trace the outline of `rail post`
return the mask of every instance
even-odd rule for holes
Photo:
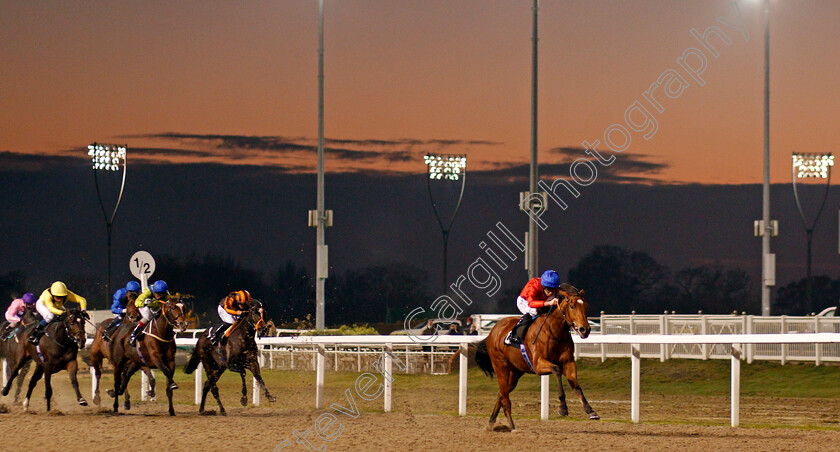
[[[384,412],[390,412],[392,408],[392,383],[393,377],[392,360],[391,356],[393,351],[392,343],[385,344],[384,363],[385,373],[384,378],[385,382],[384,401]]]
[[[540,420],[549,420],[549,403],[550,381],[550,375],[541,375],[540,378]]]
[[[194,382],[194,400],[196,405],[200,405],[203,391],[203,364],[199,363],[195,371]]]
[[[631,347],[631,421],[634,423],[639,423],[640,417],[640,355],[640,344],[632,344]]]
[[[741,344],[732,344],[731,347],[731,426],[736,428],[739,424],[740,394],[740,374]]]
[[[322,409],[324,406],[324,395],[325,351],[325,347],[322,343],[317,345],[316,366],[316,409]]]
[[[461,343],[459,348],[460,352],[459,361],[459,404],[458,408],[459,412],[459,416],[466,416],[467,406],[467,391],[468,347],[467,343]]]

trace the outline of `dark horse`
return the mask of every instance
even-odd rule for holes
[[[9,330],[10,323],[4,320],[0,325],[0,354],[0,358],[4,359],[8,356],[12,356],[10,353],[13,348],[19,346],[23,340],[27,328],[31,329],[36,324],[40,322],[41,318],[40,314],[38,314],[33,305],[24,305],[24,313],[21,317],[21,320],[14,330]],[[27,361],[21,368],[17,380],[17,384],[14,397],[14,404],[18,403],[20,394],[24,380],[29,370],[31,362]],[[7,379],[11,373],[11,368],[7,363],[6,370]]]
[[[100,405],[99,384],[103,360],[107,358],[111,361],[110,347],[110,343],[103,338],[103,332],[112,320],[107,319],[97,325],[96,332],[91,348],[90,357],[91,366],[94,370],[94,394],[93,401],[95,405]],[[155,386],[156,382],[151,370],[147,365],[140,368],[149,379],[149,389],[147,394],[150,399],[155,400]],[[129,299],[129,303],[128,311],[122,324],[128,323],[137,319],[137,308],[133,306],[133,300]],[[124,404],[124,408],[128,410],[131,406],[129,393],[126,389]],[[109,395],[113,397],[114,395],[112,390],[108,390]]]
[[[199,413],[204,413],[205,402],[209,390],[211,391],[219,406],[221,415],[225,415],[225,410],[220,399],[216,382],[226,369],[239,373],[242,380],[242,397],[240,401],[242,406],[247,406],[247,387],[245,381],[245,375],[246,369],[250,371],[261,386],[265,393],[266,398],[271,402],[275,402],[276,398],[270,394],[260,374],[259,353],[255,339],[255,335],[263,320],[263,308],[261,302],[252,299],[247,314],[242,315],[238,321],[232,327],[234,329],[223,346],[213,346],[206,336],[206,332],[200,336],[189,361],[185,368],[185,373],[190,374],[197,368],[198,364],[202,364],[207,375],[207,379],[204,383]]]
[[[43,375],[45,384],[45,395],[48,412],[51,408],[51,398],[52,394],[51,375],[63,369],[68,372],[72,386],[76,393],[78,403],[83,406],[88,405],[79,390],[77,378],[77,354],[79,349],[84,347],[86,339],[84,324],[89,315],[76,308],[67,311],[59,316],[45,328],[45,333],[39,340],[38,345],[33,345],[28,342],[29,336],[32,332],[32,328],[27,328],[21,337],[19,347],[15,347],[11,350],[11,356],[7,355],[7,359],[11,360],[13,369],[10,379],[2,390],[2,396],[8,395],[14,378],[29,360],[33,360],[37,366],[30,380],[26,397],[23,403],[24,410],[28,409],[31,394],[38,381]]]
[[[476,345],[476,362],[485,373],[491,376],[495,373],[498,380],[500,391],[493,411],[489,420],[490,428],[494,426],[501,406],[513,431],[514,425],[511,414],[510,392],[514,390],[521,376],[525,373],[535,373],[539,375],[554,374],[558,381],[560,406],[559,413],[562,417],[568,415],[561,375],[565,375],[570,387],[577,395],[590,419],[600,419],[588,403],[578,383],[577,370],[574,355],[574,343],[570,332],[570,328],[583,339],[589,336],[590,328],[587,316],[588,305],[584,299],[584,290],[579,291],[571,285],[563,284],[558,292],[558,298],[562,296],[562,301],[532,323],[525,336],[525,344],[533,369],[526,362],[519,349],[504,344],[504,339],[516,322],[517,317],[511,317],[500,320],[494,327],[486,339]]]
[[[173,379],[174,375],[176,346],[175,340],[175,328],[182,332],[186,330],[187,325],[183,308],[183,304],[173,298],[162,305],[160,314],[146,326],[142,339],[138,339],[136,346],[129,346],[128,340],[135,323],[126,321],[113,335],[110,350],[110,359],[114,366],[114,413],[118,412],[118,397],[126,392],[127,385],[131,377],[135,372],[143,367],[160,369],[167,378],[167,387],[166,392],[169,404],[169,414],[175,416],[172,398],[174,389],[178,388]]]

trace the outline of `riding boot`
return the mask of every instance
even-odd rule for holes
[[[138,338],[138,336],[142,331],[143,327],[145,326],[142,322],[138,322],[138,323],[135,327],[130,336],[128,342],[130,346],[135,346]]]
[[[102,334],[103,339],[110,342],[111,340],[110,334],[122,321],[122,316],[116,316],[111,322],[105,329]]]
[[[208,334],[208,339],[212,345],[218,345],[219,341],[223,335],[223,331],[227,329],[231,325],[225,322],[223,322],[218,325],[211,327]]]
[[[528,327],[533,319],[530,314],[524,314],[518,321],[516,325],[513,327],[504,341],[504,344],[517,347],[524,342],[524,337]]]
[[[28,341],[34,345],[38,344],[41,337],[44,333],[47,322],[46,320],[42,320],[36,327],[31,334]]]

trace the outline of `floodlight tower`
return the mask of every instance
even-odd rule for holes
[[[795,200],[806,231],[807,251],[806,278],[806,313],[812,310],[812,290],[811,272],[813,231],[826,203],[830,185],[831,169],[834,163],[834,159],[832,153],[792,153],[792,183]],[[800,202],[797,186],[797,178],[815,178],[826,179],[825,189],[822,201],[813,221],[809,226]]]
[[[126,157],[127,145],[121,145],[92,143],[88,147],[88,154],[92,160],[92,165],[97,193],[100,206],[106,223],[107,237],[107,281],[106,286],[107,296],[112,295],[111,290],[111,260],[112,226],[116,213],[121,201],[125,182],[126,170]],[[116,203],[109,217],[104,204],[98,180],[98,171],[118,171],[122,170],[122,174],[120,188]]]
[[[449,234],[453,223],[459,209],[463,197],[466,175],[466,155],[442,155],[428,154],[423,158],[427,167],[427,186],[434,213],[440,228],[443,239],[443,294],[447,293],[447,281],[448,243]],[[433,180],[460,182],[460,188],[457,202],[454,210],[445,227],[436,204],[430,185]]]

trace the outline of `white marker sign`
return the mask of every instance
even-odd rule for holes
[[[132,275],[141,280],[147,280],[154,273],[155,267],[155,262],[152,256],[147,251],[138,251],[131,256],[130,263],[130,268]]]

